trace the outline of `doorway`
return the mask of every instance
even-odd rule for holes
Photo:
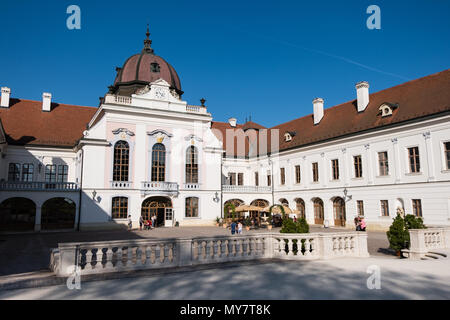
[[[173,220],[173,212],[172,203],[170,199],[165,197],[149,197],[142,202],[141,216],[142,216],[144,220],[151,220],[152,216],[156,217],[156,222],[154,227],[172,226]]]
[[[345,202],[342,198],[338,197],[333,201],[334,215],[334,219],[335,226],[341,226],[345,227],[346,221],[346,217]]]

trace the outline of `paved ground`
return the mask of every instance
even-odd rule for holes
[[[187,299],[191,300],[204,299],[371,299],[450,299],[450,259],[420,261],[412,261],[405,259],[389,259],[379,256],[368,258],[346,258],[323,261],[289,261],[254,264],[235,264],[231,267],[214,268],[184,272],[148,275],[139,277],[87,282],[81,279],[81,290],[69,290],[66,285],[14,290],[0,290],[0,299],[147,299]],[[372,275],[367,272],[369,266],[378,266],[380,271],[380,289],[368,289],[367,284],[368,278]]]
[[[58,243],[69,242],[101,241],[110,240],[118,240],[148,238],[172,238],[201,236],[224,235],[230,234],[229,230],[219,227],[181,227],[177,228],[158,228],[153,230],[141,231],[137,230],[129,232],[125,230],[78,232],[40,233],[18,234],[4,235],[0,234],[0,276],[43,271],[48,271],[48,268],[51,249],[57,247]],[[369,253],[372,255],[380,255],[392,257],[392,253],[388,249],[388,242],[385,233],[379,232],[368,232],[368,241]],[[310,232],[336,232],[349,231],[348,229],[336,228],[331,228],[325,229],[321,227],[311,226]],[[254,233],[269,232],[263,228],[255,230],[245,231],[244,233]],[[279,232],[279,228],[274,228],[271,232]]]

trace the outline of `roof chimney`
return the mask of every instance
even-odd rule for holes
[[[237,119],[235,118],[229,118],[228,121],[231,127],[236,127],[236,125]]]
[[[323,117],[324,115],[324,100],[321,98],[316,98],[311,102],[313,102],[314,118],[314,123],[315,125],[319,123]]]
[[[42,111],[46,111],[47,112],[51,111],[51,97],[52,97],[51,93],[46,93],[44,92],[42,96],[43,100],[42,107]]]
[[[365,81],[361,81],[356,84],[357,96],[357,108],[358,112],[361,112],[365,110],[369,102],[369,83]]]
[[[0,107],[9,108],[10,92],[11,92],[10,88],[6,87],[2,87],[1,90],[1,102]]]

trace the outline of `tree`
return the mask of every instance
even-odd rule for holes
[[[226,223],[226,220],[228,217],[230,209],[231,209],[232,213],[232,219],[236,218],[235,217],[235,205],[231,203],[226,203],[224,207],[224,223]]]

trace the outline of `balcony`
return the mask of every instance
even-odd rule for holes
[[[178,183],[174,182],[165,182],[159,181],[161,182],[151,181],[145,181],[141,182],[141,192],[145,193],[146,194],[156,193],[171,194],[178,194],[179,190],[179,188]]]
[[[128,189],[132,188],[132,185],[133,183],[129,181],[110,181],[110,188],[115,189]]]
[[[222,186],[223,192],[238,193],[269,193],[272,191],[271,186],[255,186],[235,185],[224,185]]]
[[[79,187],[77,183],[71,182],[32,182],[10,181],[0,181],[0,190],[5,191],[79,191]]]

